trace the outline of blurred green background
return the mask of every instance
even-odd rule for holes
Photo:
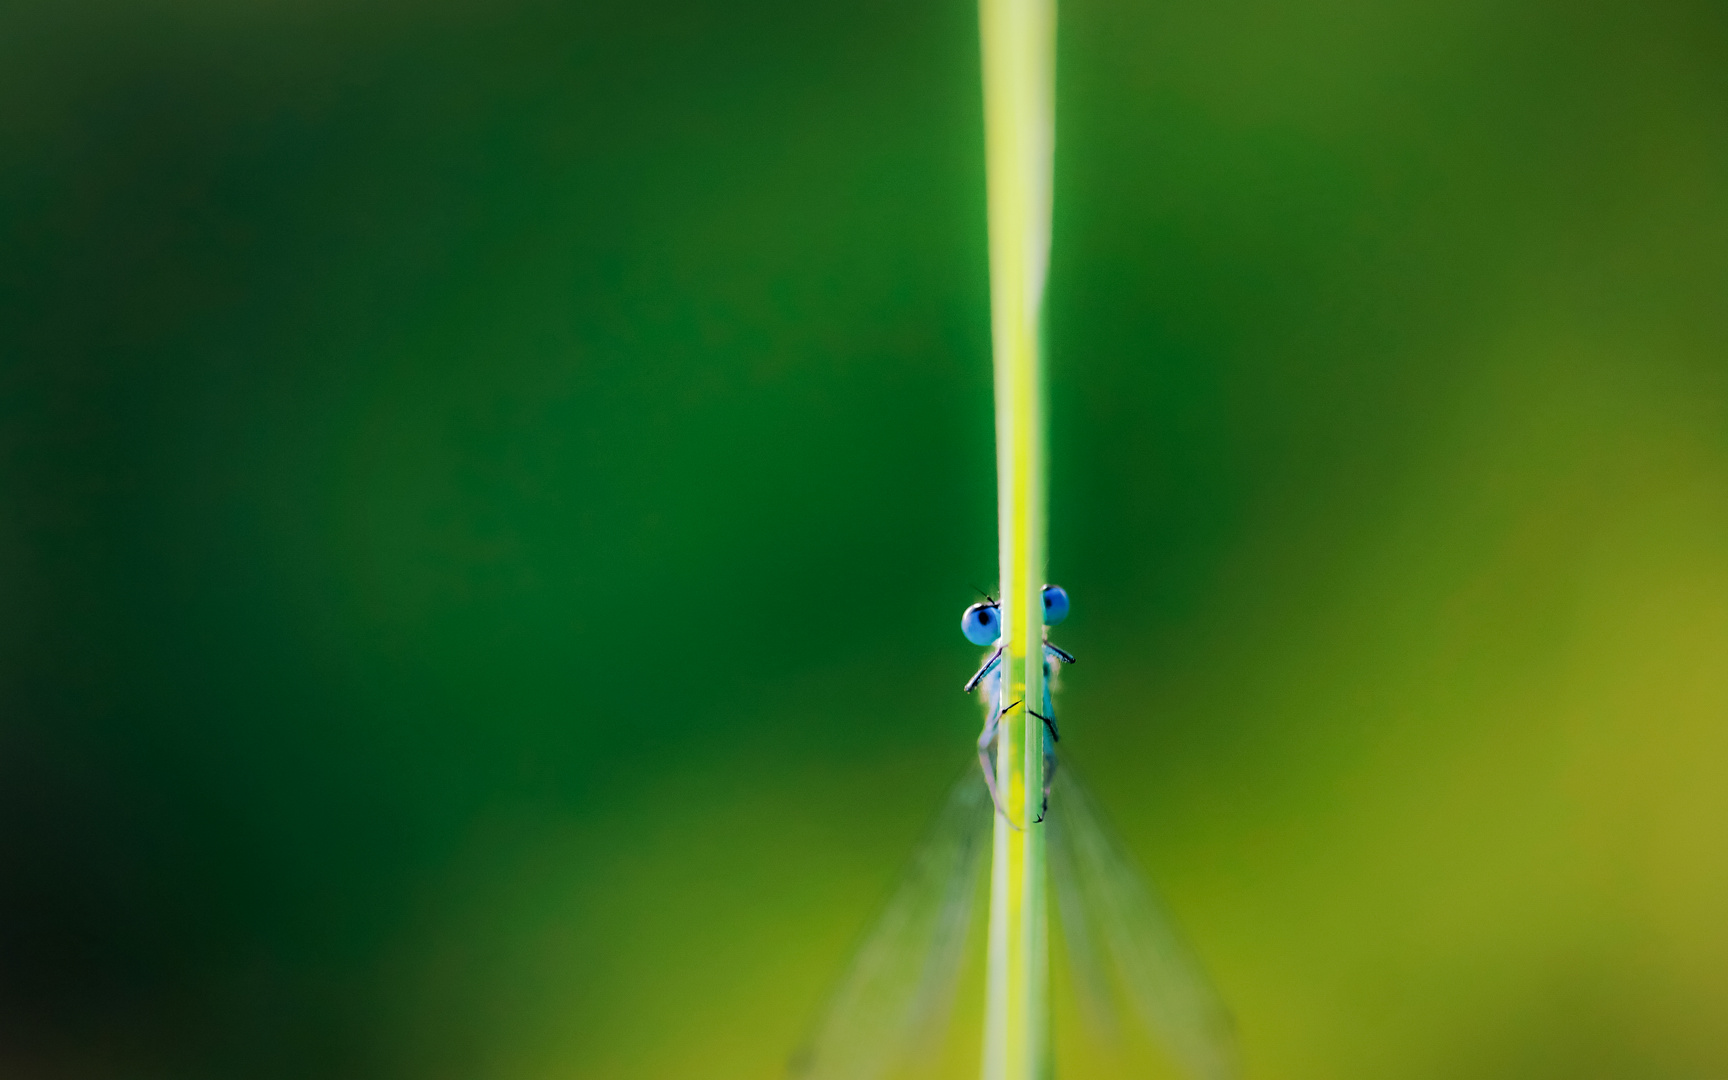
[[[772,1078],[971,747],[979,717],[957,686],[976,662],[956,618],[994,571],[992,441],[976,10],[968,3],[656,2],[69,2],[0,8],[0,1074],[19,1077]],[[1266,1078],[1728,1077],[1728,11],[1672,1],[1063,0],[1051,339],[1053,576],[1074,595],[1063,741],[1158,881],[1238,1014],[1251,1075]]]

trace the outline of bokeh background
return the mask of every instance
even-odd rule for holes
[[[71,0],[0,8],[0,1075],[24,1078],[773,1078],[970,748],[979,717],[957,686],[977,661],[956,617],[994,573],[993,475],[977,18],[969,2]],[[1064,739],[1238,1013],[1251,1076],[1271,1078],[1712,1078],[1728,1072],[1728,12],[1679,0],[1063,0],[1052,300],[1052,575],[1073,593]]]

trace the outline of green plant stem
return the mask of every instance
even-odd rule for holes
[[[1042,600],[1046,533],[1043,381],[1041,318],[1050,239],[1053,116],[1054,0],[980,0],[984,76],[992,320],[996,404],[1001,597],[1003,621],[1002,702],[1042,701]],[[998,815],[994,831],[983,1076],[987,1080],[1041,1080],[1049,1075],[1048,946],[1043,827],[1035,823],[1043,781],[1042,728],[1023,707],[1006,711],[998,740],[997,778],[1011,822]]]

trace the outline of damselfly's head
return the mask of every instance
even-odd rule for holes
[[[972,644],[986,647],[997,643],[1001,632],[1001,617],[999,603],[993,599],[971,605],[965,610],[962,620],[962,632]],[[1045,625],[1054,625],[1064,620],[1069,612],[1069,597],[1060,586],[1046,585],[1042,591]]]

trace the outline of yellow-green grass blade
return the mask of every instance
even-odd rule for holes
[[[1052,0],[980,0],[985,98],[988,211],[998,462],[1000,571],[1003,624],[1002,702],[1042,701],[1042,603],[1045,537],[1044,422],[1041,317],[1050,238],[1053,125],[1054,6]],[[1034,823],[1042,784],[1042,733],[1023,708],[1007,710],[998,742],[997,778],[1009,819],[997,814],[994,832],[983,1070],[984,1080],[1032,1080],[1049,1074],[1047,934],[1043,829]]]

